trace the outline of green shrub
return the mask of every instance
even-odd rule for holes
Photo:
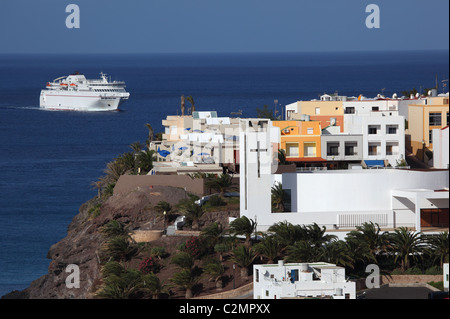
[[[427,269],[426,268],[425,275],[442,275],[442,269],[441,271],[440,267],[436,266],[433,266],[431,267]]]
[[[153,247],[151,250],[151,254],[153,257],[164,258],[168,256],[168,252],[167,254],[165,247]]]

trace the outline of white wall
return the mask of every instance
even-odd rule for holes
[[[433,166],[436,168],[448,168],[449,164],[449,128],[448,126],[444,129],[432,129],[433,151]]]
[[[398,115],[386,116],[382,116],[383,112],[379,113],[373,112],[369,115],[362,115],[344,114],[344,127],[345,133],[354,134],[363,134],[363,159],[368,160],[388,160],[391,166],[395,166],[400,159],[405,158],[405,139],[404,118]],[[369,155],[369,143],[377,143],[378,145],[377,155]],[[395,153],[392,155],[387,155],[386,150],[386,145],[389,143],[393,143],[398,146],[394,149]],[[398,128],[396,134],[387,134],[387,126],[394,125]],[[377,134],[368,134],[370,125],[378,127]]]
[[[385,170],[364,170],[320,171],[312,173],[283,173],[283,189],[291,189],[292,197],[292,213],[270,213],[269,209],[262,208],[258,211],[248,212],[248,217],[253,219],[256,214],[258,218],[258,230],[263,231],[275,223],[285,221],[295,224],[309,224],[316,223],[320,225],[324,225],[329,229],[335,224],[339,224],[339,215],[359,215],[364,222],[364,216],[372,218],[384,218],[389,226],[406,224],[411,226],[415,225],[415,207],[409,200],[393,198],[392,190],[413,189],[442,189],[449,186],[449,171],[421,171],[390,169]],[[419,203],[423,208],[431,206],[432,202]],[[444,199],[440,204],[449,207]],[[266,189],[266,196],[270,197],[270,190]],[[433,204],[439,204],[435,199]],[[261,188],[259,192],[265,192]]]

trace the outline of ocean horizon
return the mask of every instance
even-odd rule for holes
[[[47,272],[49,261],[46,257],[50,247],[65,237],[68,226],[82,204],[97,195],[91,184],[102,175],[107,163],[120,154],[131,150],[129,145],[135,141],[145,142],[148,135],[146,123],[153,125],[155,133],[163,131],[161,122],[166,116],[180,114],[180,95],[193,96],[197,111],[217,111],[218,116],[228,116],[242,109],[242,117],[256,117],[256,109],[267,105],[272,108],[276,99],[279,107],[301,100],[316,99],[324,93],[352,96],[364,95],[370,98],[382,93],[388,97],[415,88],[420,92],[439,84],[438,94],[449,90],[442,87],[442,80],[449,78],[449,51],[412,51],[269,53],[246,53],[90,54],[0,54],[0,203],[0,296],[14,290],[22,290]],[[39,108],[39,94],[45,83],[78,70],[88,78],[98,78],[101,71],[107,73],[111,78],[125,81],[131,98],[117,112],[82,112],[48,111]]]

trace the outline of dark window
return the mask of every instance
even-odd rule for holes
[[[369,126],[368,130],[368,134],[377,134],[377,128],[375,127],[371,127]]]
[[[347,114],[355,114],[355,108],[353,107],[347,107],[346,106],[345,111],[344,113]]]
[[[397,134],[397,127],[395,126],[388,126],[387,129],[388,129],[387,134]]]
[[[355,150],[355,146],[351,145],[346,145],[345,148],[345,155],[348,156],[356,155]]]
[[[283,189],[283,200],[284,208],[285,212],[290,212],[292,211],[291,196],[291,189]]]
[[[329,147],[327,155],[330,156],[335,156],[339,155],[339,149],[337,145],[333,145],[329,146]]]
[[[299,281],[299,270],[297,269],[292,269],[291,272],[291,282],[294,283],[295,281]]]
[[[441,126],[441,113],[429,113],[429,126]]]

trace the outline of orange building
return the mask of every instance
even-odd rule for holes
[[[286,160],[294,162],[321,162],[325,161],[321,157],[321,122],[317,121],[304,121],[291,120],[287,121],[272,121],[273,126],[279,127],[281,132],[280,148],[286,152]]]

